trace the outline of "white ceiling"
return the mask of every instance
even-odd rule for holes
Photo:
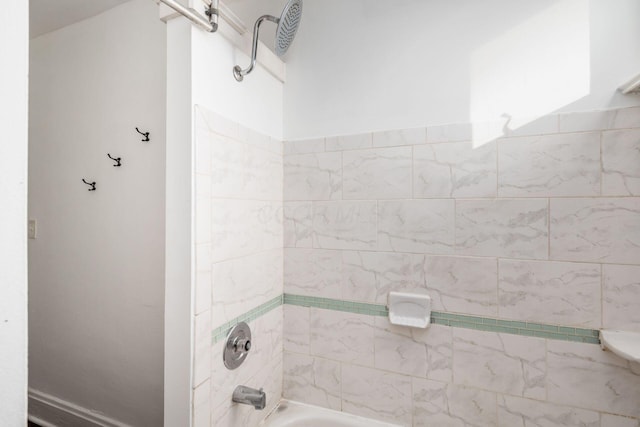
[[[33,38],[58,29],[79,21],[92,17],[129,0],[30,0],[30,37]]]
[[[30,0],[30,36],[33,38],[99,14],[129,0]],[[281,12],[288,0],[222,0],[245,25],[251,33],[256,19],[263,15],[267,14],[279,17]],[[267,21],[261,27],[260,40],[273,51],[276,25]]]

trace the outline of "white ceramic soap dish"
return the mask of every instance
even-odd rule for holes
[[[391,324],[398,325],[421,328],[426,328],[430,325],[431,303],[431,299],[428,295],[397,292],[389,292],[388,299],[389,319]]]
[[[635,362],[640,363],[640,333],[636,332],[632,332],[615,330],[601,330],[600,335],[601,347],[606,350],[608,350],[622,358]]]

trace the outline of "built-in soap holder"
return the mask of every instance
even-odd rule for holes
[[[636,332],[632,332],[615,330],[600,330],[600,336],[601,346],[604,350],[608,350],[622,358],[638,363],[640,363],[640,333]]]
[[[431,299],[428,295],[397,292],[390,292],[388,296],[388,301],[389,319],[391,324],[420,328],[426,328],[430,325],[431,305]]]

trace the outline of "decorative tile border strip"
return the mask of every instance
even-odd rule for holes
[[[586,329],[528,322],[507,320],[455,314],[433,311],[431,318],[431,322],[435,324],[493,332],[507,333],[511,334],[585,343],[600,344],[599,335],[599,330]]]
[[[294,305],[308,307],[313,307],[346,312],[369,315],[387,317],[388,313],[386,306],[374,304],[347,301],[325,298],[295,295],[293,294],[284,294],[284,304]]]
[[[598,330],[568,327],[530,322],[516,321],[432,311],[430,323],[468,329],[560,340],[596,344],[600,344]],[[283,294],[219,326],[212,331],[212,344],[224,339],[227,335],[230,328],[241,322],[250,322],[284,304],[307,307],[312,307],[345,312],[375,316],[388,317],[388,310],[386,306],[378,304],[364,303],[290,294]]]
[[[431,320],[433,324],[492,332],[506,333],[518,335],[595,344],[600,344],[599,331],[595,330],[519,321],[505,320],[485,317],[464,315],[432,311]],[[388,308],[383,305],[353,302],[324,298],[304,296],[289,294],[284,294],[283,300],[284,304],[308,307],[313,307],[346,312],[376,316],[388,317]]]
[[[246,322],[248,323],[257,319],[258,318],[283,304],[284,295],[280,295],[235,318],[213,329],[212,334],[212,344],[214,344],[221,340],[226,338],[229,331],[232,327],[241,322]]]

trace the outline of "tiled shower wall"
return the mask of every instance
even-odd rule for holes
[[[193,426],[198,427],[243,427],[256,425],[282,396],[282,333],[283,253],[282,198],[283,184],[282,143],[248,129],[197,106],[195,113],[196,169],[195,239],[196,243],[195,348],[193,379]],[[215,330],[226,330],[238,320],[247,320],[252,330],[252,348],[246,362],[234,371],[228,370],[223,365],[222,351],[224,340],[216,336]],[[263,387],[267,395],[267,410],[257,411],[250,406],[231,404],[231,396],[236,386],[241,384],[258,389]]]
[[[345,301],[385,304],[389,290],[427,292],[433,299],[433,310],[477,316],[479,322],[499,319],[546,324],[553,330],[616,328],[640,332],[640,108],[546,116],[514,130],[505,124],[501,138],[473,143],[473,126],[463,124],[284,142],[284,289],[286,294],[326,298],[327,304],[346,307]],[[516,426],[520,425],[625,427],[640,426],[640,366],[621,359],[593,344],[551,339],[542,331],[536,336],[435,325],[423,330],[391,326],[385,317],[362,313],[298,305],[284,305],[284,397],[409,426]]]

